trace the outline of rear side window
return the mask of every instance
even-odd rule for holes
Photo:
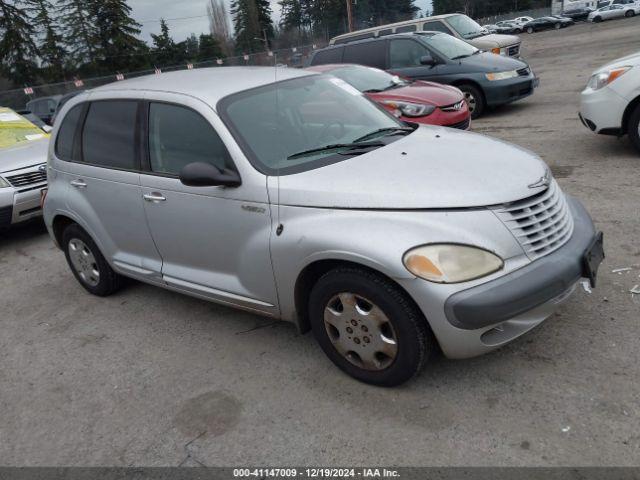
[[[360,44],[354,44],[345,46],[343,63],[351,63],[364,65],[384,69],[385,67],[385,51],[382,41],[373,41]]]
[[[311,63],[312,65],[316,65],[336,63],[342,63],[342,59],[344,47],[337,47],[335,48],[331,48],[317,52],[314,56]]]
[[[413,25],[409,25],[403,26],[396,28],[395,33],[404,33],[413,32],[417,31],[417,27],[414,23]]]
[[[380,37],[383,36],[390,35],[393,33],[392,29],[383,29],[378,32],[378,36]]]
[[[427,22],[423,24],[422,30],[427,31],[436,31],[452,35],[452,31],[443,23],[439,21],[434,21],[430,22]]]
[[[119,169],[138,170],[138,165],[136,151],[136,125],[138,105],[138,101],[122,100],[110,100],[108,101],[97,101],[90,104],[83,130],[82,143],[83,161],[91,164]]]
[[[416,67],[421,66],[420,60],[422,56],[429,55],[428,51],[422,44],[410,39],[392,39],[390,45],[389,53],[390,59],[390,64],[391,68],[399,68]]]
[[[149,111],[149,150],[151,171],[159,173],[178,175],[184,166],[190,163],[199,162],[210,163],[221,169],[233,167],[230,156],[222,141],[210,123],[198,113],[188,108],[175,105],[159,103],[151,103]]]
[[[77,152],[74,152],[75,136],[80,118],[83,110],[83,105],[77,105],[70,110],[64,118],[59,130],[56,141],[56,145],[55,149],[57,157],[63,160],[70,161],[77,160]]]

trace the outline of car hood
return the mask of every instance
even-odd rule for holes
[[[48,137],[43,139],[19,143],[9,148],[0,149],[0,173],[7,172],[39,164],[46,163],[49,143]]]
[[[499,34],[490,34],[468,40],[468,43],[470,43],[478,48],[490,50],[490,49],[499,47],[501,48],[522,43],[519,36]]]
[[[473,72],[492,72],[517,70],[528,66],[526,63],[517,59],[488,52],[482,52],[471,56],[460,59],[461,64]]]
[[[436,106],[445,106],[452,105],[460,101],[464,98],[461,92],[457,88],[432,82],[416,81],[409,85],[377,93],[370,93],[366,96],[376,101],[395,100],[424,103]]]
[[[635,67],[640,66],[640,52],[636,52],[636,53],[617,59],[601,67],[594,72],[595,74],[614,68],[626,66],[633,66]]]
[[[360,156],[350,157],[340,162],[305,172],[280,177],[280,203],[284,205],[329,208],[379,209],[443,209],[475,207],[501,204],[525,198],[541,191],[527,187],[541,179],[548,170],[543,161],[533,153],[516,146],[478,134],[440,127],[422,126],[413,133],[386,146]],[[272,176],[269,183],[272,198],[278,198],[276,191],[278,183]]]

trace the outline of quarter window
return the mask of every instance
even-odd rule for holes
[[[452,34],[451,30],[443,23],[439,21],[433,21],[431,22],[427,22],[423,24],[422,30],[425,31],[435,31],[448,34]]]
[[[409,25],[398,27],[396,28],[395,33],[402,33],[415,32],[417,29],[417,27],[414,23],[413,25]]]
[[[149,113],[149,149],[151,170],[155,172],[173,175],[178,175],[185,165],[196,162],[210,163],[221,169],[232,167],[232,163],[228,152],[222,141],[209,122],[196,112],[188,108],[176,105],[157,103],[151,103]]]
[[[316,65],[337,63],[341,63],[344,49],[344,47],[330,47],[325,50],[319,51],[315,54],[312,60],[312,65]]]
[[[77,105],[70,110],[64,118],[60,127],[56,141],[56,155],[59,159],[70,161],[77,160],[74,150],[75,140],[75,136],[80,118],[82,113],[83,105]]]
[[[430,55],[427,49],[419,43],[410,39],[398,39],[390,41],[390,64],[391,68],[398,68],[415,67],[421,65],[420,60],[422,56]]]
[[[384,69],[385,67],[385,52],[381,41],[372,41],[359,44],[353,44],[345,46],[344,63],[353,63]]]
[[[138,102],[129,100],[110,100],[108,101],[98,101],[91,103],[85,122],[82,138],[83,161],[87,163],[113,168],[131,170],[138,169],[138,163],[136,157],[136,123]]]

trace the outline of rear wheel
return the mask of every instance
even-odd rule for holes
[[[602,22],[602,18],[598,16],[593,19],[593,22],[598,23]]]
[[[534,33],[534,28],[532,27],[527,27],[526,31],[527,31],[528,34],[530,34]]]
[[[480,117],[483,113],[485,109],[485,101],[484,96],[481,90],[475,86],[470,84],[456,85],[463,93],[469,109],[472,119],[476,119]]]
[[[435,348],[435,340],[422,314],[405,293],[387,279],[373,272],[353,267],[344,267],[332,270],[320,278],[312,290],[309,303],[309,316],[314,335],[325,353],[335,365],[353,377],[363,382],[383,386],[395,386],[407,381],[417,374]]]
[[[632,17],[636,14],[635,13],[633,10],[630,10],[626,12],[625,15],[627,18]]]
[[[117,291],[122,286],[122,277],[115,272],[109,265],[93,240],[78,224],[72,224],[63,231],[62,244],[69,267],[80,284],[89,292],[98,296],[108,296]]]
[[[640,105],[637,105],[631,116],[629,119],[628,128],[628,134],[633,144],[640,153]]]
[[[561,24],[559,23],[555,23],[554,26],[555,29],[558,30],[561,28]]]

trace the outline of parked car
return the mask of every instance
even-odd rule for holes
[[[615,4],[603,7],[589,14],[588,21],[598,23],[603,21],[621,18],[628,18],[640,14],[640,4],[624,5]]]
[[[562,15],[551,15],[549,18],[555,19],[559,21],[560,21],[561,27],[562,28],[568,27],[574,25],[575,23],[573,19],[566,17]]]
[[[345,83],[333,77],[300,70],[258,67],[228,67],[175,72],[127,80],[74,97],[62,110],[49,158],[50,188],[44,202],[45,222],[55,243],[64,251],[71,271],[87,292],[104,297],[121,287],[122,276],[295,323],[302,332],[312,329],[323,350],[338,367],[359,380],[389,387],[414,377],[438,345],[449,358],[464,358],[484,353],[510,342],[541,323],[567,298],[584,276],[594,283],[598,265],[603,256],[602,239],[580,201],[564,195],[542,160],[528,151],[488,137],[443,127],[408,127]]]
[[[83,92],[85,90],[77,90],[66,94],[62,96],[59,100],[54,113],[51,120],[51,124],[53,125],[61,109],[70,99]]]
[[[620,136],[627,134],[636,148],[640,151],[640,52],[617,60],[600,68],[593,73],[586,88],[581,95],[580,118],[584,125],[594,132],[600,134]]]
[[[534,18],[529,16],[521,16],[523,17],[518,17],[513,20],[515,22],[521,25],[522,25],[529,22],[534,20]]]
[[[442,15],[405,21],[366,29],[348,33],[330,39],[330,45],[337,45],[372,38],[378,38],[389,35],[403,33],[412,33],[422,31],[429,31],[445,33],[462,40],[480,49],[505,56],[519,57],[521,41],[519,37],[508,35],[491,34],[468,16],[461,14],[447,14]]]
[[[493,24],[489,24],[487,25],[483,25],[482,28],[483,29],[487,31],[488,33],[493,34],[497,33],[498,32],[498,28],[497,25]]]
[[[13,225],[41,216],[40,200],[41,190],[45,188],[47,180],[46,169],[47,153],[49,141],[49,135],[9,108],[0,108],[0,230],[4,230]]]
[[[499,33],[512,34],[519,34],[523,32],[522,26],[514,21],[500,21],[495,24]]]
[[[52,117],[56,110],[57,105],[62,96],[63,95],[53,95],[55,96],[42,97],[31,100],[26,105],[26,109],[36,115],[48,125],[52,125]]]
[[[44,122],[36,115],[29,111],[22,110],[15,112],[32,124],[36,126],[46,133],[50,133],[52,131],[52,127]]]
[[[523,28],[527,33],[531,34],[535,32],[546,30],[553,29],[559,30],[563,26],[562,22],[558,19],[553,17],[542,17],[523,24]]]
[[[469,110],[463,93],[455,87],[430,82],[405,80],[379,69],[350,64],[336,64],[308,67],[312,71],[330,74],[346,82],[373,101],[379,104],[400,119],[404,121],[433,125],[438,125],[467,130],[471,125],[471,114]]]
[[[523,61],[484,52],[463,41],[446,34],[431,32],[420,32],[412,34],[400,34],[332,46],[315,51],[310,61],[311,66],[326,64],[345,63],[355,63],[380,68],[397,75],[415,80],[427,80],[455,86],[464,92],[473,119],[480,117],[487,107],[492,107],[512,102],[533,94],[538,81],[528,65]]]
[[[562,15],[575,21],[586,21],[589,15],[593,10],[589,8],[584,7],[582,8],[570,9],[563,12]]]

